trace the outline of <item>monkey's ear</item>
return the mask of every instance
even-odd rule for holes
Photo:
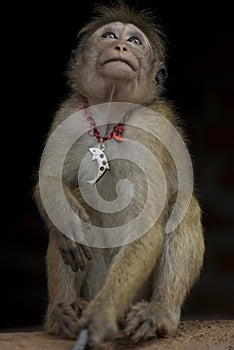
[[[159,85],[163,83],[167,77],[167,70],[165,65],[161,65],[161,66],[159,70],[156,74],[155,79],[157,85]]]

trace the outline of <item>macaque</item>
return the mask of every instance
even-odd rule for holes
[[[115,147],[116,152],[122,150],[128,155],[128,145],[124,138],[131,138],[149,148],[155,156],[164,172],[167,189],[163,209],[155,223],[141,236],[123,245],[104,248],[84,244],[70,238],[58,229],[48,215],[43,205],[39,182],[35,188],[35,198],[38,209],[48,229],[49,237],[47,260],[48,292],[49,296],[47,313],[45,319],[45,327],[48,333],[72,339],[76,339],[82,329],[88,329],[88,348],[98,348],[105,342],[113,339],[120,333],[136,342],[157,336],[173,336],[179,324],[183,302],[199,276],[203,264],[204,244],[200,207],[193,193],[184,216],[173,232],[166,233],[166,225],[179,195],[177,171],[174,161],[161,142],[146,132],[139,132],[120,115],[121,123],[114,130],[107,117],[105,126],[96,127],[95,112],[91,118],[83,119],[88,131],[73,144],[63,163],[62,186],[69,205],[81,220],[76,220],[76,224],[69,222],[67,212],[57,195],[60,180],[55,177],[49,178],[46,186],[47,199],[51,206],[64,221],[68,231],[82,232],[83,236],[88,235],[82,221],[90,225],[103,228],[123,225],[137,216],[145,205],[147,188],[144,184],[144,174],[129,161],[120,159],[109,160],[110,169],[104,169],[100,177],[94,181],[100,195],[107,201],[113,201],[116,197],[116,183],[122,178],[129,178],[134,188],[134,197],[128,208],[120,210],[116,213],[103,213],[87,204],[83,197],[77,178],[77,173],[83,157],[93,147],[102,141],[108,152],[108,147]],[[121,2],[109,7],[101,5],[96,8],[97,13],[79,33],[77,47],[72,55],[67,72],[70,94],[64,100],[54,118],[48,134],[48,138],[62,122],[66,121],[70,116],[85,108],[108,103],[128,103],[147,108],[163,116],[177,129],[179,134],[185,139],[179,118],[172,105],[164,96],[164,82],[167,75],[166,64],[166,38],[156,19],[147,11],[137,10]],[[152,164],[151,176],[155,195],[147,213],[149,220],[154,213],[160,200],[161,189],[156,172]],[[149,128],[147,116],[141,117],[141,107],[132,111],[129,121],[142,119],[142,124]],[[95,166],[95,162],[86,161],[81,177],[91,180],[90,166]],[[164,128],[159,125],[158,134],[172,142]],[[62,145],[56,144],[54,148],[54,152]]]

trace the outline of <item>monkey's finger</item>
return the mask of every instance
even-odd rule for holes
[[[145,338],[143,337],[147,335],[146,334],[149,329],[149,322],[144,322],[144,323],[140,325],[140,326],[134,333],[131,337],[132,341],[135,343],[136,343],[140,340]]]
[[[91,251],[90,247],[83,245],[81,247],[85,256],[88,260],[91,260],[93,257],[92,251]]]
[[[129,318],[131,317],[127,318],[127,324],[125,328],[124,327],[124,332],[126,335],[130,335],[131,334],[138,328],[141,323],[141,320],[137,317]],[[132,316],[131,314],[130,316]]]
[[[68,257],[69,261],[69,265],[71,266],[73,272],[77,272],[79,267],[79,265],[78,265],[76,256],[77,254],[76,249],[70,249],[69,252]]]
[[[70,265],[70,268],[71,266],[73,272],[77,272],[78,271],[78,267],[74,258],[71,250],[68,250],[60,249],[63,260],[66,265]]]
[[[75,263],[77,267],[78,268],[83,271],[85,268],[85,259],[81,246],[78,245],[77,248],[72,250],[73,258]]]
[[[68,255],[67,257],[67,252],[65,251],[63,250],[65,249],[59,248],[60,253],[65,264],[66,265],[70,265]]]

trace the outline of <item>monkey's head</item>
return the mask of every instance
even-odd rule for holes
[[[68,73],[70,86],[75,93],[84,96],[91,104],[95,104],[109,101],[110,95],[114,85],[114,91],[112,101],[127,102],[142,104],[147,104],[158,98],[163,90],[163,82],[166,75],[165,58],[166,54],[165,45],[165,37],[160,28],[154,24],[155,20],[148,11],[136,11],[121,2],[112,7],[97,6],[96,11],[96,15],[78,34],[78,45],[70,64]]]

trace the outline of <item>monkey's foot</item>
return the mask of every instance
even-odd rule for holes
[[[91,303],[84,312],[80,321],[80,330],[86,329],[88,335],[87,344],[89,349],[99,349],[103,342],[107,341],[114,338],[117,333],[118,329],[116,320],[114,315],[114,311],[96,301]]]
[[[85,307],[89,304],[83,300],[79,299],[71,303],[59,303],[55,308],[48,312],[46,321],[45,326],[46,329],[49,334],[58,335],[65,338],[74,339],[76,338],[79,330],[79,320]]]
[[[177,322],[173,322],[169,315],[169,314],[163,306],[157,303],[140,302],[135,305],[130,311],[126,319],[126,325],[124,331],[126,335],[130,336],[133,342],[137,342],[141,340],[145,340],[152,337],[158,336],[163,337],[170,336],[174,335],[177,327]]]

